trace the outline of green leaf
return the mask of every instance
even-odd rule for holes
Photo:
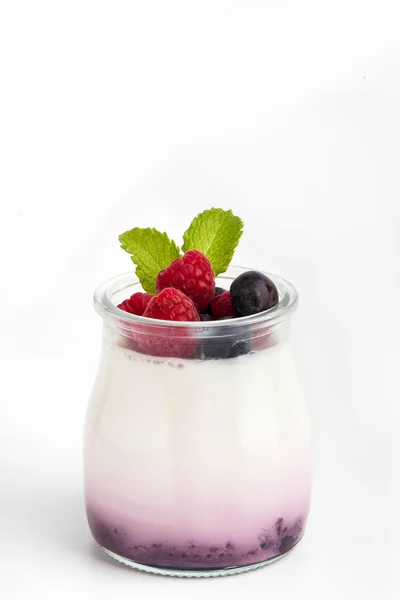
[[[180,251],[178,246],[170,239],[166,233],[162,233],[153,228],[134,228],[120,235],[119,240],[123,249],[130,254],[133,262],[136,266],[136,273],[145,291],[156,294],[156,280],[157,276],[161,270],[166,268],[174,259],[180,256]]]
[[[241,219],[233,214],[231,210],[226,211],[218,208],[212,208],[199,214],[192,222],[188,229],[183,235],[184,243],[181,249],[185,252],[191,249],[195,249],[204,253],[210,261],[214,270],[215,276],[225,272],[228,268],[243,231],[243,223]]]

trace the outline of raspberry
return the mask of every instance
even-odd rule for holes
[[[197,307],[199,311],[204,311],[214,296],[215,290],[215,285],[214,274],[210,262],[204,254],[196,250],[189,250],[180,258],[175,259],[169,266],[158,274],[156,281],[157,293],[166,288],[176,288],[188,296],[194,303]]]
[[[229,291],[226,291],[219,295],[220,296],[215,296],[210,305],[213,319],[222,319],[228,317],[236,317],[232,304]]]
[[[154,320],[151,324],[145,323],[136,324],[130,333],[126,334],[125,345],[132,350],[151,356],[186,358],[192,358],[196,349],[196,340],[186,326],[175,328],[158,324],[156,320],[180,321],[187,322],[201,320],[192,300],[175,288],[166,288],[157,295],[151,298],[143,315]]]
[[[199,321],[200,317],[192,300],[181,291],[171,287],[164,289],[156,296],[151,299],[148,304],[144,313],[144,316],[149,318],[176,321]]]
[[[126,312],[137,315],[142,316],[145,310],[148,303],[153,297],[153,295],[149,293],[135,292],[130,298],[125,300],[117,306],[118,308]]]

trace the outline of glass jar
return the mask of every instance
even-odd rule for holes
[[[308,415],[296,374],[289,341],[289,318],[297,304],[297,292],[286,280],[270,275],[279,290],[279,303],[269,311],[238,319],[195,323],[156,321],[122,312],[116,305],[141,287],[134,274],[130,273],[107,281],[95,291],[94,305],[103,319],[104,333],[100,365],[86,417],[84,458],[86,510],[91,531],[95,540],[109,555],[130,566],[156,573],[184,576],[222,575],[250,570],[283,556],[294,547],[303,535],[309,508],[310,492],[310,447]],[[232,268],[217,280],[217,285],[228,289],[232,280],[246,269]]]

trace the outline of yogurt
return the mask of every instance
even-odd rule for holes
[[[105,338],[99,372],[88,409],[85,428],[85,490],[88,519],[94,538],[106,550],[133,563],[178,569],[212,569],[255,564],[283,554],[292,548],[302,536],[307,518],[310,498],[310,436],[308,415],[295,370],[289,341],[281,341],[268,348],[235,358],[212,360],[193,360],[149,356],[123,347]]]

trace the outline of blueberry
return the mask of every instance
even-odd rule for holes
[[[203,328],[202,334],[198,341],[195,358],[203,360],[210,359],[224,359],[233,358],[242,355],[252,353],[252,341],[250,333],[244,334],[232,333],[236,330],[228,326],[221,326],[217,325],[224,319],[219,320],[213,321],[214,326]]]
[[[294,537],[290,536],[285,536],[281,541],[279,547],[280,554],[286,552],[292,548],[295,544],[296,541]]]
[[[231,299],[234,310],[239,317],[255,314],[270,309],[278,303],[279,298],[278,291],[273,281],[261,273],[256,271],[248,271],[238,276],[233,282],[230,289]]]
[[[220,287],[216,287],[215,290],[215,292],[214,297],[218,296],[228,290],[223,289],[225,288]]]
[[[203,321],[211,321],[212,319],[212,315],[206,312],[201,312],[199,313],[200,317],[200,320]]]
[[[223,359],[234,358],[241,355],[248,354],[252,351],[252,348],[250,340],[241,340],[240,338],[228,336],[230,337],[214,337],[205,338],[204,341],[200,342],[198,350],[198,358],[205,359]]]
[[[238,340],[232,344],[229,353],[229,358],[233,358],[242,355],[248,354],[250,353],[252,349],[251,344],[249,340]]]
[[[282,532],[283,518],[279,518],[276,522],[275,524],[275,528],[278,536],[280,536]]]

